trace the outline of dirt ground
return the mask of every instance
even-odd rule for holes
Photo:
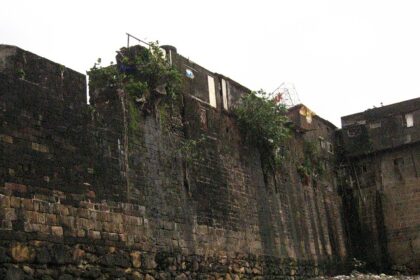
[[[420,280],[420,275],[415,275],[409,276],[405,275],[401,275],[371,274],[366,274],[355,272],[351,273],[353,274],[347,275],[340,275],[332,277],[321,277],[313,278],[313,280],[366,280]]]

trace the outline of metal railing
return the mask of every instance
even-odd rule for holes
[[[130,44],[130,38],[132,38],[148,46],[149,48],[150,46],[150,44],[132,35],[128,33],[126,33],[127,37],[127,48],[129,48]]]

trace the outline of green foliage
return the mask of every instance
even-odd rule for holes
[[[148,85],[146,82],[136,81],[136,80],[132,78],[129,82],[126,83],[125,88],[125,89],[131,96],[136,97],[144,97],[145,95],[148,91]]]
[[[94,65],[87,73],[89,76],[89,86],[91,89],[110,88],[117,87],[121,85],[121,76],[116,66],[112,65],[107,67],[101,67],[101,58],[98,58]]]
[[[127,109],[127,110],[129,117],[129,128],[131,133],[135,133],[138,130],[139,126],[139,121],[138,123],[139,117],[139,112],[136,106],[132,100],[128,100]]]
[[[121,48],[117,56],[118,64],[128,69],[127,73],[124,80],[125,88],[129,94],[138,100],[143,100],[149,98],[153,98],[154,95],[160,95],[169,97],[171,99],[175,99],[180,90],[181,80],[181,76],[179,72],[167,63],[162,51],[156,43],[151,43],[149,49],[140,47],[134,48]]]
[[[24,70],[21,68],[19,68],[16,72],[17,77],[21,79],[25,79],[26,74]]]
[[[60,64],[59,63],[59,67],[60,73],[63,73],[66,69],[66,67],[64,65]]]
[[[282,158],[279,152],[285,144],[285,140],[290,136],[290,131],[286,124],[288,121],[286,114],[287,111],[284,105],[278,104],[265,92],[261,90],[260,91],[242,95],[240,104],[233,110],[238,120],[239,127],[247,142],[252,145],[256,145],[259,149],[262,155],[274,160],[275,164],[279,164]]]
[[[142,108],[150,111],[157,102],[162,99],[171,100],[175,100],[179,95],[181,84],[181,75],[177,70],[167,63],[162,51],[156,43],[151,43],[149,48],[137,46],[129,48],[121,48],[117,53],[117,65],[112,65],[105,67],[101,67],[101,60],[100,58],[88,72],[89,78],[89,85],[91,89],[106,88],[121,88]]]
[[[303,162],[297,166],[297,170],[302,179],[306,179],[311,176],[314,180],[320,176],[324,173],[324,170],[316,143],[315,142],[305,141],[304,146],[304,155]]]
[[[181,145],[178,150],[183,156],[185,160],[188,164],[191,164],[195,158],[196,160],[201,160],[200,155],[200,151],[199,147],[201,143],[205,142],[206,138],[203,134],[199,138],[195,139],[186,139],[182,140]]]

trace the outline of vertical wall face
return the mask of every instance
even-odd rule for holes
[[[420,257],[420,211],[418,206],[420,199],[420,180],[419,176],[420,156],[420,146],[416,145],[391,152],[382,156],[381,161],[383,195],[383,200],[382,204],[384,213],[388,253],[392,264],[403,266],[419,271]]]
[[[86,81],[85,76],[63,66],[28,52],[22,50],[13,46],[4,45],[0,45],[0,72],[6,76],[24,80],[46,89],[51,93],[52,97],[63,101],[73,107],[79,106],[86,103]]]
[[[414,271],[418,271],[419,255],[418,239],[419,213],[417,205],[420,182],[417,173],[419,154],[419,146],[415,145],[402,148],[368,157],[361,160],[353,161],[349,169],[350,174],[347,186],[352,186],[345,195],[345,199],[352,200],[353,213],[348,215],[357,215],[352,222],[353,229],[352,233],[354,252],[359,258],[367,260],[373,266],[401,270],[405,267]]]
[[[314,221],[323,225],[319,228],[314,226],[313,222],[308,228],[308,233],[313,235],[314,244],[311,244],[311,251],[322,252],[326,252],[331,255],[343,257],[347,255],[346,244],[346,238],[343,227],[342,218],[342,210],[340,198],[337,194],[336,174],[335,170],[336,160],[335,141],[336,127],[332,124],[316,115],[303,105],[297,105],[289,110],[288,116],[293,122],[301,138],[299,156],[293,155],[294,162],[289,172],[293,173],[293,168],[297,167],[297,171],[301,171],[301,165],[307,166],[309,159],[311,176],[299,172],[299,178],[307,195],[313,202],[308,204],[308,212],[325,217]],[[330,245],[322,247],[326,243]]]
[[[46,79],[28,80],[6,67],[0,76],[1,136],[0,235],[0,278],[19,279],[25,272],[38,279],[47,274],[55,278],[65,274],[84,278],[104,276],[114,278],[123,275],[136,278],[147,276],[162,279],[180,277],[193,279],[215,277],[258,277],[309,276],[337,269],[347,256],[342,226],[341,204],[333,183],[331,162],[322,178],[303,178],[297,171],[305,156],[304,148],[305,136],[297,132],[287,145],[287,158],[280,169],[267,171],[257,149],[244,143],[233,118],[222,110],[223,98],[220,76],[215,75],[216,108],[210,105],[207,78],[209,71],[195,66],[197,80],[185,78],[184,91],[190,90],[195,96],[184,93],[182,104],[160,104],[152,114],[146,114],[120,89],[106,87],[90,89],[92,107],[82,103],[84,76],[74,73],[76,92],[60,95],[55,82],[51,87],[41,81],[66,79],[66,73],[44,72]],[[43,65],[46,61],[16,48],[7,58],[8,63],[32,56]],[[237,95],[245,89],[229,81],[229,100],[237,100]],[[26,73],[37,67],[23,64]],[[48,61],[48,70],[59,66]],[[328,130],[321,121],[320,131]]]
[[[386,247],[386,235],[383,210],[382,206],[383,194],[378,188],[375,182],[380,172],[376,165],[377,163],[370,160],[361,161],[360,166],[352,161],[347,171],[349,176],[342,187],[343,189],[342,193],[343,197],[347,225],[347,229],[351,238],[351,253],[358,259],[367,263],[367,268],[382,271],[388,268],[388,261]],[[360,172],[366,172],[363,177]]]
[[[420,213],[417,207],[418,195],[420,189],[419,172],[419,146],[418,142],[419,124],[419,98],[352,115],[343,118],[343,130],[344,148],[346,152],[347,158],[343,163],[347,172],[342,181],[347,212],[350,217],[348,225],[350,229],[354,254],[377,268],[391,268],[399,271],[410,270],[414,272],[419,271],[419,221]]]

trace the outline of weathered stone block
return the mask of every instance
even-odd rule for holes
[[[101,232],[97,231],[89,230],[87,236],[92,239],[101,239]]]
[[[20,268],[11,266],[13,267],[9,267],[9,269],[8,269],[5,277],[4,280],[24,280],[25,278],[25,274]]]
[[[131,259],[132,264],[134,268],[140,268],[141,266],[141,253],[139,251],[135,251],[130,253]]]
[[[22,202],[22,206],[25,210],[30,211],[34,211],[34,207],[32,199],[23,199]]]
[[[119,235],[116,233],[109,233],[108,235],[108,239],[112,241],[118,241],[119,239]]]
[[[72,249],[67,246],[60,244],[55,244],[57,245],[53,245],[51,249],[51,254],[53,258],[53,261],[58,264],[71,264],[74,262],[73,257],[73,253]]]
[[[10,183],[5,183],[5,189],[7,190],[19,192],[23,193],[27,192],[27,186],[22,184]]]
[[[36,259],[35,261],[40,264],[46,264],[50,262],[51,260],[51,256],[49,251],[47,247],[42,246],[37,248],[36,249]]]
[[[76,232],[76,236],[82,238],[86,236],[86,231],[83,229],[77,229]]]
[[[0,134],[0,141],[2,141],[9,144],[13,144],[14,140],[13,142],[13,137],[8,135]]]
[[[115,266],[122,267],[128,267],[130,266],[130,262],[128,257],[124,254],[118,253],[114,253],[112,254],[108,254],[102,257],[98,260],[100,264],[110,267],[117,267]]]
[[[59,237],[63,237],[63,228],[60,226],[52,226],[51,228],[51,232],[53,236]]]
[[[58,211],[58,215],[59,214],[62,216],[68,216],[69,214],[69,210],[67,206],[65,205],[59,204],[57,205],[56,206]]]
[[[139,272],[138,271],[134,271],[132,274],[133,280],[142,280],[144,279],[143,275]]]
[[[3,208],[5,209],[0,209],[0,217],[7,221],[13,221],[17,219],[16,211],[15,208]]]
[[[32,142],[31,146],[33,150],[44,153],[48,153],[49,151],[48,147],[44,145],[37,143]]]
[[[6,248],[2,247],[0,247],[0,264],[3,263],[10,262],[10,257],[8,256]]]
[[[149,274],[146,274],[144,278],[144,280],[155,280],[155,278]]]
[[[23,244],[17,243],[13,244],[10,249],[12,258],[15,262],[32,262],[34,259],[36,255],[35,250],[32,248]]]
[[[58,220],[57,217],[57,215],[53,214],[47,214],[45,215],[46,219],[46,223],[49,225],[56,225]]]
[[[64,275],[60,275],[58,279],[59,280],[72,280],[74,279],[72,275],[68,274],[62,274]]]
[[[0,207],[3,208],[10,208],[10,197],[2,194],[0,194]]]
[[[157,263],[155,261],[155,256],[151,254],[145,254],[147,255],[143,255],[141,259],[142,261],[142,267],[147,270],[152,270],[156,268],[157,267]]]

